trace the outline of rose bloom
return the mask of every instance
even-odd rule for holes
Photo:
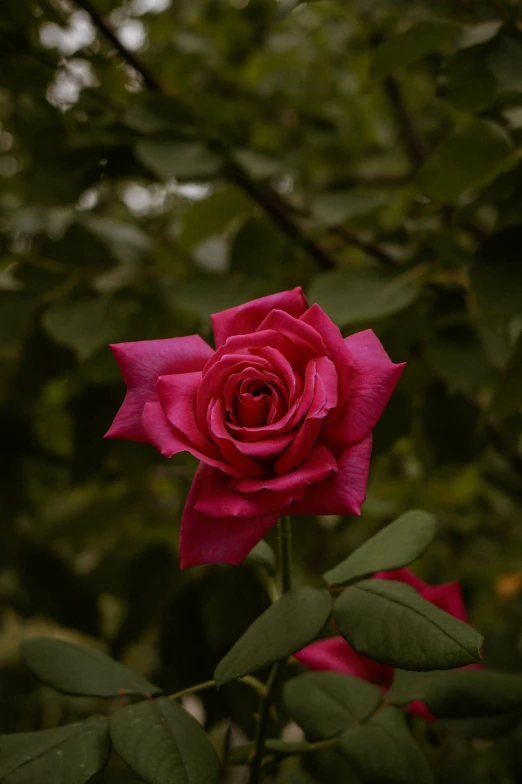
[[[338,636],[316,641],[295,654],[295,658],[310,669],[317,670],[329,670],[357,677],[380,686],[383,692],[387,692],[393,682],[394,670],[392,666],[377,662],[357,652],[342,637]],[[418,591],[423,598],[446,612],[467,623],[468,619],[459,583],[455,582],[433,586],[424,582],[407,568],[373,574],[374,578],[397,581],[408,584]],[[436,719],[421,701],[417,700],[408,706],[409,712],[428,720]],[[480,667],[480,665],[466,665],[472,668]]]
[[[180,541],[180,558],[182,568],[203,563],[239,563],[282,515],[337,514],[357,515],[365,498],[373,430],[405,366],[393,364],[371,329],[343,339],[339,330],[317,304],[309,307],[301,288],[267,296],[211,316],[216,348],[215,352],[199,335],[117,344],[111,347],[128,387],[124,402],[106,436],[150,443],[168,458],[186,449],[201,461],[184,508]]]

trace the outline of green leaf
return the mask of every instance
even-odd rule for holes
[[[329,585],[338,585],[362,578],[376,572],[400,568],[410,564],[424,553],[437,534],[437,523],[433,516],[421,510],[413,510],[406,513],[372,537],[341,563],[322,575]]]
[[[182,141],[168,136],[154,136],[140,141],[136,146],[136,154],[140,161],[146,166],[161,180],[167,180],[173,177],[183,180],[209,178],[216,174],[222,165],[222,158],[199,142]]]
[[[449,50],[456,42],[460,32],[460,27],[454,23],[446,20],[437,20],[433,19],[419,22],[405,32],[390,39],[379,46],[375,52],[372,69],[372,73],[378,80],[391,75],[398,69],[416,62],[434,52],[441,52]]]
[[[243,192],[233,187],[218,189],[206,198],[192,203],[183,214],[181,222],[181,230],[178,240],[180,245],[185,248],[190,249],[207,238],[224,231],[235,218],[252,210],[252,202],[245,196]]]
[[[131,300],[123,299],[107,300],[100,298],[90,299],[62,301],[47,310],[42,319],[43,326],[51,337],[58,343],[69,347],[75,351],[80,360],[84,360],[91,356],[96,350],[109,344],[123,339],[130,319],[137,312],[138,304]]]
[[[520,262],[520,250],[522,239],[522,223],[502,230],[494,234],[484,242],[470,269],[470,282],[472,291],[477,299],[480,309],[490,318],[499,324],[505,324],[522,312],[522,266]]]
[[[254,548],[250,551],[245,560],[261,564],[272,574],[274,574],[276,570],[276,557],[274,552],[265,540],[260,540]]]
[[[497,39],[487,59],[488,65],[496,80],[498,88],[500,92],[514,92],[518,93],[522,92],[522,81],[521,77],[522,69],[522,44],[513,37],[505,36]]]
[[[336,191],[324,193],[316,197],[312,205],[312,220],[314,227],[326,227],[339,225],[350,219],[356,218],[374,213],[378,209],[389,202],[389,198],[381,194],[353,191]]]
[[[104,767],[108,759],[110,749],[108,721],[97,715],[81,722],[54,729],[0,736],[0,780],[5,784],[55,784],[62,782],[69,784],[83,784]]]
[[[188,131],[194,127],[194,116],[186,105],[178,99],[172,96],[146,95],[141,103],[134,103],[126,110],[123,120],[127,126],[144,134],[153,134],[171,131]]]
[[[470,669],[466,668],[444,673],[436,672],[414,673],[397,670],[392,686],[387,695],[387,700],[396,705],[406,705],[415,700],[422,700],[434,716],[441,719],[462,719],[500,716],[515,711],[522,711],[522,676],[509,674],[485,669]]]
[[[480,661],[480,650],[483,640],[482,636],[470,626],[445,612],[422,598],[418,592],[408,585],[391,580],[370,579],[359,583],[345,590],[334,603],[334,615],[342,635],[356,651],[377,661],[404,669],[421,670],[449,669]]]
[[[328,591],[305,586],[296,588],[285,594],[262,614],[247,630],[217,666],[215,673],[216,683],[220,686],[242,676],[256,671],[288,656],[299,650],[315,639],[325,625],[331,613],[332,602]]]
[[[391,708],[386,708],[365,724],[346,731],[342,736],[338,747],[340,752],[346,756],[364,783],[371,784],[432,784],[433,775],[426,759],[408,731],[404,715],[401,711]]]
[[[230,262],[231,270],[255,278],[265,277],[272,270],[281,268],[281,264],[288,259],[288,246],[281,232],[268,220],[264,218],[253,217],[246,220],[237,233],[232,244]]]
[[[145,695],[158,694],[160,690],[143,677],[105,655],[99,651],[58,639],[38,637],[22,640],[20,647],[21,656],[29,668],[41,681],[66,694],[103,697],[114,697],[124,695]]]
[[[522,333],[521,333],[513,350],[506,367],[497,385],[490,407],[490,413],[502,419],[507,417],[517,412],[522,407]]]
[[[308,293],[311,300],[318,303],[338,326],[342,327],[366,321],[371,321],[395,314],[405,309],[414,302],[419,292],[418,284],[414,281],[409,273],[398,274],[382,268],[365,266],[341,270],[317,276],[311,283]]]
[[[200,275],[177,282],[167,294],[169,302],[173,306],[196,316],[203,322],[208,324],[211,314],[239,305],[258,295],[258,283],[246,280],[242,277],[232,277],[221,275]]]
[[[147,700],[118,711],[112,716],[110,726],[111,738],[116,751],[136,774],[147,784],[173,784],[178,781],[187,784],[216,784],[220,779],[220,764],[216,753],[200,724],[177,703],[165,697],[153,700]]]
[[[511,140],[501,127],[489,121],[474,119],[464,127],[457,130],[439,144],[433,151],[427,160],[419,175],[419,186],[426,195],[435,201],[446,202],[454,200],[465,191],[482,187],[487,184],[499,174],[514,165],[517,159]]]
[[[382,695],[379,687],[358,678],[334,672],[311,672],[289,680],[285,685],[283,694],[285,704],[291,718],[299,724],[307,734],[313,738],[330,738],[344,731],[347,727],[367,719],[378,707],[382,701]]]

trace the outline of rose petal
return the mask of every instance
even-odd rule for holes
[[[288,339],[287,351],[283,355],[294,365],[300,365],[306,358],[303,354],[303,348],[307,349],[311,356],[317,357],[326,355],[326,348],[322,336],[311,326],[304,321],[296,318],[281,310],[273,310],[267,316],[259,327],[259,332],[273,331]]]
[[[295,658],[310,669],[324,671],[334,671],[363,679],[388,689],[393,679],[394,667],[376,662],[358,653],[341,637],[333,637],[324,640],[320,640],[311,644],[295,654]]]
[[[378,421],[405,367],[405,363],[393,364],[372,330],[367,330],[346,338],[345,343],[350,351],[354,361],[354,372],[347,400],[338,418],[328,428],[325,435],[338,443],[346,445],[359,442],[371,431]]]
[[[218,313],[211,316],[216,348],[220,348],[231,335],[243,335],[256,331],[263,320],[272,310],[277,309],[282,310],[297,318],[305,312],[308,306],[302,289],[298,287],[292,290],[266,296]]]
[[[149,401],[143,410],[142,421],[147,438],[147,442],[155,446],[162,455],[169,458],[182,451],[188,451],[197,458],[212,466],[218,467],[232,476],[242,476],[243,474],[233,467],[223,462],[217,448],[206,453],[201,452],[190,443],[185,435],[171,424],[158,401]]]
[[[159,375],[201,370],[214,353],[210,346],[198,335],[167,339],[132,342],[110,345],[127,385],[127,392],[123,403],[105,437],[147,442],[147,437],[143,429],[141,418],[144,407],[147,402],[156,399],[156,383]]]
[[[269,477],[257,479],[246,478],[232,479],[230,483],[230,488],[243,493],[255,492],[266,489],[279,493],[296,494],[301,498],[308,485],[317,486],[317,483],[322,483],[330,473],[337,471],[337,463],[329,449],[323,445],[316,445],[307,459],[294,471],[286,475],[273,478]]]
[[[287,513],[293,515],[331,514],[348,515],[359,515],[361,506],[365,499],[372,445],[371,433],[360,443],[345,449],[337,461],[338,471],[333,473],[320,483],[312,485],[308,490],[302,501],[292,503]]]
[[[159,377],[157,386],[158,398],[165,413],[170,422],[175,428],[186,436],[187,442],[201,453],[213,456],[217,453],[215,444],[201,433],[196,420],[195,413],[198,392],[200,388],[202,375],[200,371]]]
[[[180,539],[180,563],[182,569],[197,565],[209,563],[225,563],[235,565],[240,564],[251,550],[277,521],[277,514],[256,518],[244,519],[235,517],[219,518],[211,517],[195,510],[196,501],[205,495],[210,473],[212,469],[202,463],[195,474],[183,514]]]
[[[329,358],[333,361],[337,372],[338,380],[338,390],[339,404],[343,404],[347,398],[354,371],[354,360],[338,328],[318,305],[314,303],[299,320],[312,326],[321,336],[327,350]]]
[[[253,518],[262,517],[272,514],[276,514],[280,516],[285,508],[292,499],[292,495],[273,492],[269,490],[261,490],[255,493],[240,493],[230,488],[230,477],[217,470],[210,472],[206,472],[206,479],[205,490],[195,502],[194,509],[211,517],[221,518],[226,517]]]

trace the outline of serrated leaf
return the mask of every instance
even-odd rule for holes
[[[428,197],[436,201],[445,202],[453,201],[465,191],[482,187],[487,184],[498,175],[516,163],[517,157],[510,138],[500,126],[488,121],[474,119],[464,127],[457,130],[441,142],[432,152],[419,174],[419,186]]]
[[[412,510],[399,517],[396,521],[387,526],[366,542],[341,563],[323,575],[329,585],[338,585],[362,578],[376,572],[396,569],[409,565],[424,553],[437,534],[437,523],[433,516],[421,510]]]
[[[460,33],[460,27],[451,21],[434,19],[419,22],[405,32],[398,35],[382,43],[375,52],[372,69],[372,73],[376,78],[381,79],[391,75],[400,68],[414,63],[434,52],[448,51],[456,42]]]
[[[38,637],[23,640],[20,646],[21,656],[31,671],[43,682],[61,692],[73,695],[105,697],[114,697],[124,695],[151,695],[159,693],[159,689],[142,676],[136,673],[97,650],[59,639]]]
[[[310,737],[329,738],[342,732],[348,727],[366,719],[378,708],[382,701],[382,695],[379,687],[358,678],[334,672],[311,672],[287,681],[283,692],[285,704],[290,716]]]
[[[387,317],[403,310],[413,303],[420,291],[417,282],[407,273],[398,274],[382,268],[364,266],[341,270],[320,275],[313,279],[308,291],[310,300],[319,304],[336,324],[341,327]]]
[[[111,738],[116,751],[136,774],[147,784],[173,784],[178,781],[187,784],[216,784],[220,779],[220,763],[214,748],[199,723],[176,702],[165,698],[141,702],[116,712],[111,719],[110,726]]]
[[[54,729],[0,736],[0,781],[4,784],[56,784],[63,782],[70,784],[83,784],[104,767],[108,759],[110,749],[108,721],[97,715],[81,722]]]
[[[428,670],[449,669],[480,661],[480,649],[483,642],[482,636],[470,626],[423,599],[418,592],[408,585],[391,580],[372,579],[363,581],[345,590],[334,603],[334,616],[339,626],[340,633],[356,651],[377,661],[404,669],[424,671]]]
[[[161,180],[169,179],[173,177],[183,180],[205,178],[211,177],[217,173],[222,164],[220,156],[199,142],[185,141],[166,136],[154,136],[141,140],[136,146],[136,154],[140,161],[146,166]]]
[[[424,702],[433,715],[441,719],[461,719],[494,717],[522,710],[522,676],[484,669],[472,669],[467,668],[445,673],[436,672],[414,673],[396,670],[394,681],[387,695],[387,700],[396,705],[406,705],[415,700]]]
[[[421,750],[408,731],[404,715],[401,711],[391,708],[386,708],[365,724],[346,731],[341,738],[337,749],[346,756],[362,780],[367,784],[432,784],[433,775],[428,763]]]
[[[261,615],[247,630],[217,666],[214,676],[219,687],[230,681],[263,668],[296,652],[314,640],[325,625],[331,613],[332,602],[328,591],[305,586],[293,589],[284,595]]]

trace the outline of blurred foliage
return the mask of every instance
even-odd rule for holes
[[[311,582],[390,520],[414,506],[437,514],[443,532],[417,569],[431,583],[460,578],[472,622],[486,635],[485,659],[493,669],[522,672],[522,414],[522,8],[511,0],[314,0],[3,0],[0,26],[0,399],[3,537],[0,552],[0,732],[29,731],[88,716],[94,700],[59,696],[29,679],[17,656],[19,640],[38,633],[83,641],[110,652],[170,692],[206,679],[237,638],[269,603],[270,581],[259,563],[178,571],[178,523],[196,462],[182,455],[167,462],[150,447],[102,440],[125,391],[107,343],[194,333],[210,336],[209,314],[266,293],[300,285],[348,334],[371,326],[393,358],[409,365],[377,430],[369,494],[360,520],[299,518],[293,522],[297,574]],[[441,782],[514,784],[522,778],[520,730],[496,742],[475,739],[473,727],[414,726]],[[256,697],[238,683],[201,696],[212,738],[223,746],[229,716],[235,733],[251,732]],[[327,750],[308,762],[306,776],[289,761],[277,782],[356,781]],[[123,764],[114,761],[98,781],[135,781]]]

